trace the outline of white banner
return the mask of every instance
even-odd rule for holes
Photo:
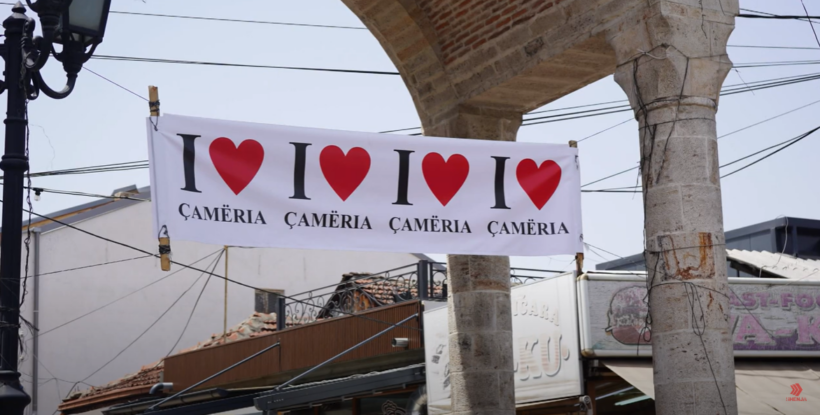
[[[312,129],[167,115],[147,121],[156,233],[167,230],[172,240],[180,239],[222,245],[376,251],[506,255],[549,255],[583,253],[578,150],[567,145],[556,145],[408,136]]]
[[[515,375],[515,397],[517,405],[581,395],[582,381],[578,337],[578,320],[574,274],[568,274],[541,282],[514,287],[512,291],[513,356]],[[449,364],[448,329],[447,307],[424,313],[425,365],[426,369],[429,415],[438,415],[452,412]]]

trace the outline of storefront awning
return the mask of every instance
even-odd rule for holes
[[[735,370],[739,415],[766,415],[774,413],[789,415],[813,415],[817,413],[817,406],[820,402],[820,363],[797,361],[736,361]],[[647,360],[602,360],[603,364],[645,394],[654,398],[653,371],[652,362]]]

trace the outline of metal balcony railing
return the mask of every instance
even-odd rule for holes
[[[288,327],[303,325],[319,320],[347,315],[383,306],[411,300],[447,301],[447,273],[446,264],[425,260],[416,263],[376,273],[357,273],[345,274],[339,283],[318,288],[279,299],[277,310],[277,329],[282,330]],[[563,272],[558,271],[521,268],[511,268],[511,284],[515,286],[535,282]]]

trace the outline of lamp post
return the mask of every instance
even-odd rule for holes
[[[25,0],[29,7],[39,15],[43,36],[34,36],[35,21],[27,16],[25,7],[19,2],[12,8],[12,15],[2,22],[5,29],[5,40],[0,50],[5,61],[5,79],[0,82],[0,93],[7,92],[7,116],[5,120],[5,152],[0,163],[0,169],[4,170],[2,221],[3,236],[0,240],[0,415],[21,415],[31,400],[19,382],[18,361],[21,253],[24,177],[29,167],[26,151],[27,101],[36,99],[41,92],[52,98],[59,99],[67,97],[73,90],[78,73],[102,40],[111,0],[39,0],[32,4],[30,0]],[[66,76],[66,86],[58,92],[47,85],[40,72],[51,56],[62,63]],[[59,52],[54,48],[55,44],[63,46]]]

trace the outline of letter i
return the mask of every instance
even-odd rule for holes
[[[196,187],[195,172],[195,144],[194,142],[196,138],[201,137],[199,135],[181,134],[176,134],[183,138],[183,161],[185,185],[181,190],[192,192],[201,193]]]
[[[504,184],[505,172],[505,164],[509,157],[503,157],[491,156],[496,161],[496,167],[494,184],[495,200],[495,205],[491,209],[511,209],[506,205],[505,198],[505,188]]]
[[[408,200],[409,165],[410,155],[415,151],[405,150],[393,150],[399,153],[399,166],[398,189],[397,199],[394,205],[406,205],[413,206]]]
[[[294,194],[289,198],[294,199],[310,200],[305,193],[305,181],[306,159],[306,148],[312,144],[308,143],[303,143],[291,142],[290,144],[294,145],[295,149],[294,172]]]

